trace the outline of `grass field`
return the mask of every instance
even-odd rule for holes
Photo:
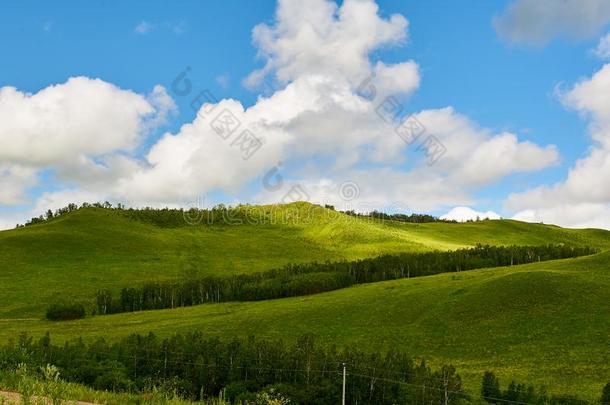
[[[610,246],[610,232],[595,230],[568,230],[552,226],[506,221],[487,221],[463,224],[432,223],[426,224],[384,223],[342,216],[328,216],[320,207],[311,221],[276,224],[227,226],[223,225],[161,228],[127,219],[112,211],[97,209],[82,210],[44,224],[0,233],[0,341],[6,341],[24,330],[38,337],[49,330],[56,341],[82,336],[86,338],[116,338],[135,332],[169,334],[197,329],[226,338],[250,335],[291,338],[310,332],[336,344],[355,344],[364,349],[382,349],[397,345],[415,356],[422,356],[437,364],[450,361],[459,368],[470,389],[476,391],[483,371],[491,368],[507,383],[507,376],[547,386],[551,392],[568,392],[595,400],[610,377],[610,252],[574,259],[368,284],[314,296],[257,302],[213,304],[178,309],[93,317],[78,321],[54,323],[41,320],[43,309],[56,295],[86,299],[100,287],[120,288],[126,284],[176,276],[195,267],[203,273],[249,272],[267,269],[290,262],[373,256],[385,252],[449,249],[481,243],[498,244],[530,244],[565,243],[589,245],[605,250]]]
[[[103,288],[118,290],[125,286],[146,281],[178,278],[187,273],[218,274],[254,272],[278,267],[287,263],[361,258],[375,256],[382,253],[454,249],[479,243],[498,244],[528,244],[567,243],[589,245],[604,249],[610,245],[610,232],[595,230],[569,230],[551,226],[508,221],[489,221],[461,224],[442,223],[410,224],[351,217],[305,203],[297,203],[286,206],[255,208],[282,214],[284,218],[296,213],[296,219],[275,223],[232,225],[204,225],[164,228],[128,219],[115,211],[91,208],[71,213],[46,223],[0,233],[0,318],[40,318],[51,300],[66,299],[90,302],[96,291]]]
[[[5,322],[0,332],[0,341],[24,331],[37,335],[50,331],[55,340],[62,340],[82,336],[91,339],[102,337],[116,338],[135,332],[146,333],[152,330],[161,335],[198,330],[227,338],[252,334],[257,336],[293,338],[305,333],[313,333],[330,342],[358,345],[363,348],[383,349],[392,346],[401,347],[416,357],[420,355],[437,363],[450,361],[461,370],[471,388],[475,389],[484,370],[493,368],[498,374],[546,385],[553,391],[577,393],[592,398],[599,394],[603,383],[610,381],[610,330],[608,322],[610,311],[610,274],[608,270],[609,252],[595,256],[505,268],[488,269],[364,285],[313,296],[249,303],[231,303],[95,317],[79,321],[56,323],[38,320]]]

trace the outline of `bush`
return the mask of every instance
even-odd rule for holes
[[[72,320],[77,319],[81,319],[85,317],[85,309],[83,305],[79,304],[52,304],[47,310],[46,315],[46,319],[54,321]]]

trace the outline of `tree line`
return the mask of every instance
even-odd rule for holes
[[[64,303],[60,304],[53,304],[48,307],[46,314],[46,319],[56,321],[71,320],[84,318],[86,313],[85,307],[81,304],[77,303]]]
[[[453,404],[465,397],[461,380],[454,367],[447,365],[433,371],[425,362],[416,362],[401,351],[377,352],[365,352],[355,347],[339,348],[318,343],[314,336],[305,335],[290,343],[280,340],[267,340],[254,338],[222,340],[195,332],[162,339],[152,334],[130,336],[113,344],[101,339],[89,344],[79,339],[60,345],[53,344],[48,334],[36,342],[25,334],[0,349],[0,370],[14,370],[25,365],[31,370],[38,370],[49,364],[56,366],[64,379],[100,390],[119,392],[150,392],[153,388],[176,393],[185,399],[198,400],[217,397],[221,393],[231,403],[250,402],[261,392],[273,392],[297,404],[336,404],[341,402],[343,363],[348,368],[349,374],[346,389],[350,404],[385,404],[440,403]]]
[[[130,219],[148,223],[162,227],[176,227],[196,223],[207,224],[222,223],[235,224],[239,222],[252,221],[252,213],[247,210],[241,209],[241,206],[235,207],[230,207],[220,204],[208,209],[193,208],[189,209],[159,208],[146,207],[142,208],[127,208],[121,203],[114,205],[106,200],[105,202],[83,203],[79,205],[71,203],[64,207],[53,211],[49,209],[45,214],[34,217],[27,221],[22,225],[18,223],[17,228],[34,225],[46,222],[72,212],[88,208],[95,208],[115,211],[119,214]]]
[[[490,371],[486,371],[482,379],[481,388],[481,398],[491,404],[559,404],[582,405],[587,405],[589,402],[580,398],[573,394],[555,395],[550,395],[545,386],[537,387],[530,384],[519,383],[513,380],[507,385],[505,389],[501,389],[501,385],[499,380],[494,373]],[[599,403],[602,405],[608,405],[610,402],[610,381],[603,387]]]
[[[443,219],[427,214],[411,213],[413,214],[396,213],[390,214],[376,210],[366,213],[360,213],[353,210],[340,211],[340,212],[352,216],[358,217],[373,218],[377,219],[411,223],[429,223],[433,222],[456,223],[458,221]],[[327,206],[325,208],[334,209],[334,206]]]
[[[17,228],[43,223],[83,208],[95,208],[112,210],[127,218],[163,227],[176,227],[199,224],[224,224],[231,225],[248,224],[301,222],[314,219],[313,210],[321,208],[321,206],[313,204],[309,206],[311,212],[301,212],[297,206],[292,210],[286,208],[276,209],[272,207],[265,209],[260,207],[240,204],[236,206],[228,206],[220,204],[210,208],[154,208],[150,207],[136,208],[128,208],[120,203],[114,205],[106,200],[105,202],[83,203],[79,205],[71,203],[64,207],[54,211],[49,209],[43,214],[26,221],[24,225],[18,224]],[[445,220],[426,214],[388,214],[376,210],[366,213],[358,213],[352,210],[335,212],[334,206],[324,205],[328,210],[323,212],[331,217],[342,213],[354,217],[414,223],[441,222],[457,223],[453,220]]]
[[[595,249],[588,247],[573,247],[562,245],[532,246],[487,246],[479,245],[473,248],[442,252],[387,254],[367,259],[319,263],[289,264],[281,268],[259,273],[222,276],[195,277],[179,281],[151,282],[138,286],[123,288],[117,297],[109,290],[99,290],[96,295],[96,314],[107,314],[155,309],[163,309],[230,301],[253,301],[313,294],[347,287],[358,284],[431,275],[449,272],[458,272],[481,268],[517,265],[548,260],[571,258],[596,253]]]
[[[0,381],[11,386],[10,378],[17,378],[20,371],[25,369],[44,374],[50,369],[65,380],[96,389],[114,392],[143,393],[156,392],[191,400],[203,400],[223,396],[229,403],[240,404],[258,403],[260,396],[284,399],[281,403],[333,405],[341,402],[343,367],[347,370],[346,397],[349,404],[434,404],[443,405],[487,402],[493,404],[588,405],[587,401],[570,394],[549,394],[546,388],[511,381],[504,390],[494,372],[486,371],[482,379],[480,397],[467,395],[463,390],[461,377],[453,366],[447,364],[432,370],[424,360],[416,361],[400,350],[392,349],[386,352],[361,350],[354,346],[339,347],[320,343],[314,335],[304,335],[293,341],[259,339],[254,337],[224,340],[194,332],[162,339],[151,333],[147,335],[135,334],[112,343],[102,339],[88,343],[79,338],[60,345],[53,344],[48,333],[37,341],[24,333],[0,348]],[[599,403],[607,405],[610,398],[610,382],[603,388]]]

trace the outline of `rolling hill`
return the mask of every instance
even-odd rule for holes
[[[402,348],[414,356],[422,356],[433,363],[452,362],[466,379],[467,387],[475,392],[484,370],[495,370],[501,379],[514,378],[547,386],[552,393],[574,393],[593,399],[598,395],[604,383],[610,380],[610,365],[608,317],[610,310],[610,291],[609,252],[594,256],[504,268],[488,269],[368,284],[313,296],[245,303],[208,304],[194,307],[93,317],[77,321],[56,323],[39,320],[5,321],[0,333],[0,340],[5,341],[23,331],[39,336],[49,331],[55,340],[64,340],[79,336],[91,339],[104,337],[114,339],[136,332],[145,334],[151,331],[163,335],[196,330],[226,338],[253,335],[263,337],[292,339],[306,333],[314,333],[330,343],[355,344],[362,348],[386,349],[393,346]]]
[[[162,227],[125,217],[118,210],[82,209],[42,224],[0,233],[0,342],[26,331],[37,337],[49,330],[54,339],[118,337],[135,332],[169,334],[197,329],[223,337],[250,335],[291,338],[311,332],[332,343],[358,345],[364,350],[397,347],[438,364],[449,361],[457,366],[471,390],[476,391],[483,370],[494,369],[502,380],[511,377],[547,386],[551,392],[575,393],[591,399],[599,395],[602,385],[610,379],[610,363],[608,318],[610,303],[610,232],[598,230],[570,230],[553,226],[504,220],[460,224],[444,223],[410,224],[351,217],[302,203],[279,207],[255,207],[260,210],[280,209],[284,213],[300,212],[297,220],[274,223]],[[381,253],[453,249],[476,244],[526,244],[567,243],[597,247],[604,252],[588,257],[376,283],[310,296],[257,302],[210,304],[187,308],[93,317],[77,321],[56,323],[40,320],[45,307],[58,296],[87,300],[100,287],[116,288],[148,280],[176,278],[189,271],[210,274],[261,271],[291,262],[374,256]]]

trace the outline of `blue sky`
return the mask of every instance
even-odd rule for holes
[[[391,66],[411,59],[419,68],[419,86],[398,95],[406,111],[414,113],[451,107],[455,113],[467,118],[475,129],[487,130],[490,137],[507,132],[543,148],[555,144],[558,157],[540,169],[510,170],[482,185],[466,186],[468,194],[452,201],[448,196],[421,206],[410,201],[405,205],[414,210],[426,210],[441,216],[455,206],[467,206],[482,211],[491,210],[508,217],[520,210],[507,207],[508,195],[564,182],[575,161],[587,157],[593,144],[586,115],[592,112],[566,106],[558,92],[569,93],[577,83],[589,79],[604,66],[604,61],[593,54],[607,25],[602,20],[594,33],[567,32],[551,33],[545,41],[535,37],[530,41],[501,32],[493,18],[507,19],[516,2],[527,12],[527,1],[400,1],[378,0],[378,17],[387,20],[394,14],[401,14],[408,22],[406,40],[373,48],[368,55],[371,66],[380,61]],[[248,75],[264,66],[268,59],[256,53],[261,47],[253,42],[253,28],[262,23],[274,27],[277,4],[272,1],[229,1],[218,2],[180,1],[175,4],[159,1],[120,2],[94,1],[86,3],[71,1],[54,4],[29,1],[8,1],[0,5],[0,49],[5,63],[0,64],[0,87],[11,86],[23,93],[36,93],[50,86],[64,83],[71,77],[98,78],[122,90],[145,96],[157,85],[163,86],[176,105],[176,109],[139,139],[137,145],[85,156],[99,163],[111,154],[125,155],[136,161],[142,161],[166,132],[178,136],[182,125],[193,122],[197,114],[191,107],[192,95],[182,97],[171,92],[172,82],[187,66],[194,91],[207,89],[218,99],[236,99],[246,108],[255,105],[260,94],[270,95],[262,87],[248,88],[243,81]],[[0,205],[0,213],[8,222],[29,215],[34,211],[60,202],[50,198],[41,203],[41,197],[56,192],[85,190],[89,187],[80,180],[58,174],[62,163],[24,163],[14,156],[0,156],[0,163],[27,167],[36,173],[18,200]],[[212,202],[266,201],[273,196],[261,196],[257,188],[269,165],[259,165],[252,176],[240,184],[212,182],[165,203],[180,203],[194,195],[204,195]],[[320,184],[320,168],[335,157],[313,152],[305,158],[298,152],[281,156],[286,179]],[[269,81],[279,92],[307,72],[282,81],[276,75],[282,66],[270,71]],[[350,175],[380,166],[363,159],[349,169]],[[413,161],[392,164],[392,169],[407,172],[413,168]],[[131,199],[116,193],[107,198],[145,204],[147,199]],[[565,225],[596,224],[594,217]],[[328,178],[338,184],[344,179],[335,172]],[[544,207],[531,206],[540,213],[532,219],[540,220]],[[0,128],[0,139],[10,143],[9,134],[4,137]],[[606,205],[607,201],[597,199],[591,203]],[[206,175],[222,176],[210,169]],[[551,214],[547,221],[556,221],[557,215]],[[162,200],[150,197],[151,205]],[[97,188],[91,195],[102,195]]]

